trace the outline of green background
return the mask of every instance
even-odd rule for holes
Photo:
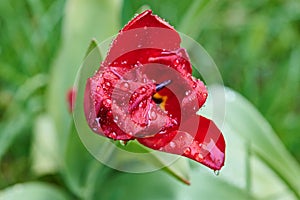
[[[182,1],[94,0],[22,0],[0,1],[0,169],[0,199],[90,199],[200,199],[276,199],[300,199],[299,175],[300,146],[300,2],[296,0],[217,1],[217,0]],[[147,174],[128,174],[112,170],[95,161],[82,145],[74,129],[69,130],[72,118],[67,109],[66,92],[73,84],[76,73],[83,60],[92,38],[100,42],[113,35],[136,14],[148,8],[167,21],[179,31],[191,36],[203,46],[214,60],[220,71],[225,85],[233,90],[227,90],[239,96],[234,101],[226,103],[226,108],[230,110],[224,131],[228,147],[229,160],[220,176],[214,176],[212,172],[192,162],[192,170],[178,168]],[[192,185],[188,187],[171,176],[182,178],[188,170]],[[236,169],[243,169],[244,177],[234,173]],[[230,136],[231,131],[238,135]]]

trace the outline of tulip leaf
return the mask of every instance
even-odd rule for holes
[[[147,200],[154,199],[182,199],[186,200],[203,199],[219,200],[220,199],[242,199],[248,200],[250,199],[255,199],[245,191],[215,176],[211,173],[207,173],[206,171],[196,170],[191,173],[191,185],[187,186],[175,181],[165,174],[160,171],[144,174],[132,174],[122,173],[107,181],[105,185],[103,185],[95,195],[96,200],[96,195],[100,195],[105,199],[117,199],[128,200],[126,199],[134,200],[143,199]]]
[[[86,51],[86,47],[92,38],[96,38],[101,41],[117,32],[119,27],[118,12],[119,6],[118,1],[102,0],[104,1],[92,0],[71,0],[66,2],[65,11],[66,15],[64,16],[62,42],[61,47],[51,69],[51,77],[48,90],[47,109],[54,121],[59,143],[59,152],[63,152],[66,147],[68,136],[68,124],[70,124],[71,117],[68,113],[66,98],[66,93],[74,84],[75,77]]]
[[[227,145],[227,155],[225,165],[221,172],[221,178],[229,182],[246,190],[250,193],[260,198],[282,197],[299,198],[300,184],[300,168],[295,159],[291,156],[272,129],[268,123],[254,107],[243,97],[234,91],[230,89],[219,86],[214,86],[209,89],[210,96],[208,99],[207,106],[198,113],[213,119],[223,131]],[[223,108],[220,111],[212,99],[217,97],[219,101],[222,96],[225,100],[224,104],[226,113],[225,117],[223,121],[218,118]]]
[[[93,188],[96,181],[94,179],[97,175],[103,169],[103,165],[99,162],[90,154],[82,143],[77,133],[74,123],[71,124],[69,137],[68,142],[67,149],[65,154],[63,174],[67,184],[74,194],[81,198],[85,199],[89,196],[91,191],[93,191]]]
[[[52,199],[59,200],[64,200],[71,199],[71,198],[67,196],[64,192],[53,186],[52,185],[40,182],[29,182],[27,183],[17,184],[9,187],[1,191],[0,192],[0,199],[19,200],[19,199],[28,200],[38,199],[41,200],[54,200]]]

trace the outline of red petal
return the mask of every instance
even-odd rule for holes
[[[152,10],[147,10],[137,16],[133,19],[120,31],[118,35],[113,42],[108,54],[104,62],[104,66],[110,65],[117,58],[121,55],[123,55],[131,51],[143,48],[149,48],[164,49],[170,51],[180,48],[180,44],[181,40],[179,35],[173,27],[172,27],[166,22],[157,16],[152,14]]]
[[[197,133],[194,137],[187,132],[183,131],[175,131],[168,134],[158,135],[154,137],[150,138],[143,138],[137,139],[140,143],[150,148],[173,154],[182,155],[203,164],[208,167],[214,170],[220,170],[224,164],[225,156],[225,142],[222,133],[212,121],[204,117],[200,116],[198,121],[199,121]],[[194,121],[190,121],[189,125],[194,126],[195,122]],[[157,143],[161,146],[158,148]]]
[[[159,17],[155,15],[153,15],[151,10],[147,10],[138,15],[133,19],[126,25],[124,27],[122,30],[122,31],[126,31],[132,29],[148,27],[154,27],[167,28],[175,31],[175,29],[166,22]]]

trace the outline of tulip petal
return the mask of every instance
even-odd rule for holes
[[[149,138],[141,138],[137,139],[140,143],[152,149],[158,150],[164,152],[180,155],[187,157],[200,163],[214,170],[220,170],[224,164],[225,154],[225,142],[222,133],[212,121],[200,115],[197,133],[193,136],[187,132],[183,131],[174,131],[170,133],[161,135],[158,134],[153,137]],[[196,122],[191,122],[190,125],[192,125]]]

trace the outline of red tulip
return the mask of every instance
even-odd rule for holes
[[[225,153],[225,143],[222,133],[212,121],[202,116],[196,115],[196,111],[200,109],[205,102],[208,94],[205,85],[199,80],[193,77],[191,64],[186,50],[180,47],[181,38],[174,28],[157,16],[153,15],[151,10],[147,10],[134,18],[121,30],[113,42],[107,56],[94,76],[87,80],[84,102],[85,115],[89,125],[94,132],[112,139],[128,141],[135,139],[145,146],[155,150],[181,155],[187,157],[203,164],[214,170],[219,170],[224,165]]]

